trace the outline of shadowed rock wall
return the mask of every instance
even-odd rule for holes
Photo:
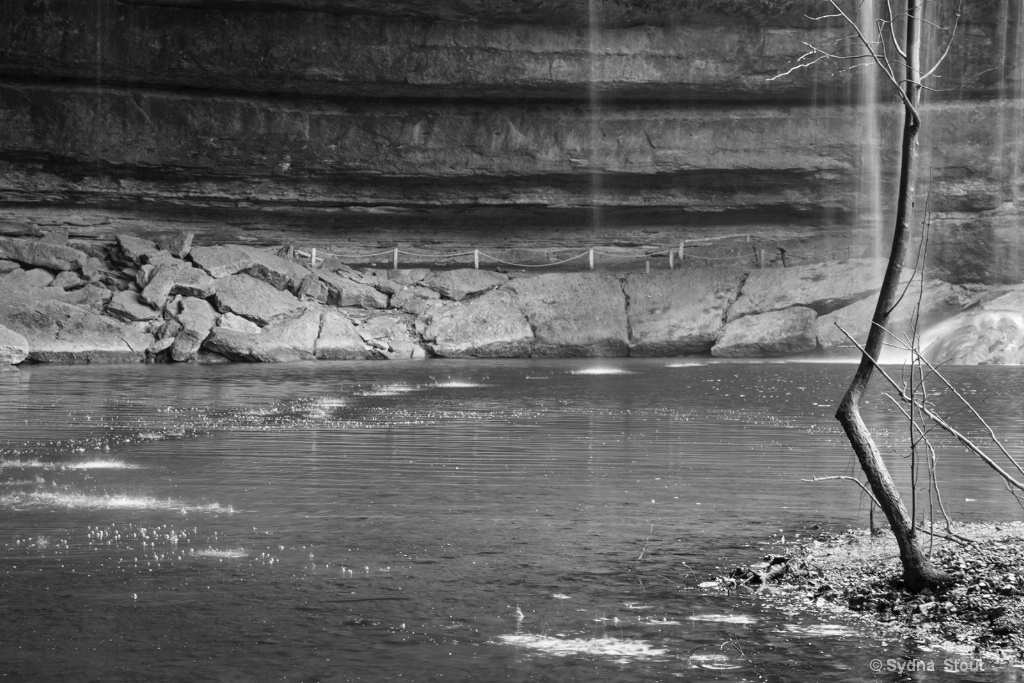
[[[202,245],[233,241],[359,248],[407,243],[459,247],[620,244],[663,249],[681,240],[743,232],[762,240],[806,235],[863,252],[875,241],[866,206],[865,115],[858,82],[829,62],[769,81],[792,66],[810,43],[825,45],[848,30],[808,19],[820,2],[672,2],[327,2],[319,0],[256,2],[10,0],[0,23],[0,218],[5,235],[54,229],[106,240],[115,232],[158,235],[186,226]],[[969,6],[941,75],[960,90],[934,96],[925,113],[927,141],[922,201],[931,211],[934,275],[953,281],[1020,281],[1020,20],[1013,2],[993,0]],[[882,168],[894,161],[901,115],[890,107],[879,116]],[[892,174],[882,171],[882,187],[892,186]]]

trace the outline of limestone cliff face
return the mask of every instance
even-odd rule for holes
[[[837,246],[870,242],[868,166],[881,166],[880,187],[890,185],[901,117],[891,106],[878,114],[879,143],[866,144],[863,84],[830,62],[772,79],[794,66],[808,43],[824,45],[847,32],[831,23],[807,21],[819,2],[729,0],[515,2],[306,0],[200,2],[196,0],[9,0],[0,23],[0,219],[15,222],[2,231],[62,227],[82,236],[107,236],[113,223],[119,232],[157,233],[188,224],[200,243],[238,241],[387,246],[397,242],[503,247],[624,243],[664,247],[682,240],[743,232],[764,239],[807,234],[828,238]],[[935,275],[956,281],[1018,281],[1019,275],[1021,92],[1016,3],[990,0],[969,6],[942,71],[943,83],[966,84],[954,93],[934,96],[925,111],[927,143],[921,206],[931,210]]]

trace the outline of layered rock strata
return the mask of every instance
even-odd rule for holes
[[[629,274],[492,272],[468,268],[444,271],[356,269],[329,260],[314,268],[274,252],[246,247],[198,247],[170,250],[124,237],[105,245],[0,239],[10,265],[0,277],[0,360],[1,364],[224,361],[265,362],[332,360],[500,357],[567,357],[707,355],[723,358],[854,354],[869,324],[883,262],[872,258],[805,266],[756,270],[704,268]],[[928,353],[939,362],[1018,363],[1024,324],[1024,287],[967,287],[934,280],[923,283],[907,278],[907,293],[892,315],[890,332],[897,341],[944,320],[949,328]],[[190,243],[188,234],[161,245]]]

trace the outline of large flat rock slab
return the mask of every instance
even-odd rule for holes
[[[32,266],[45,268],[56,271],[66,271],[81,270],[88,262],[88,254],[68,246],[46,242],[14,238],[0,237],[0,259],[8,260]]]
[[[738,297],[744,274],[741,270],[702,268],[643,274],[631,274],[625,279],[624,288],[627,299],[627,317],[629,325],[629,347],[631,356],[670,356],[708,352],[717,340],[725,323],[726,312]]]
[[[449,271],[434,272],[424,278],[422,284],[440,293],[443,297],[457,301],[461,300],[467,296],[498,287],[508,281],[508,276],[502,273],[475,269],[458,269]]]
[[[54,300],[9,300],[0,302],[0,324],[24,337],[29,345],[28,361],[44,363],[108,363],[139,362],[143,360],[147,349],[153,341],[153,336],[139,332],[136,328],[70,304]]]
[[[214,296],[218,310],[222,313],[233,313],[265,325],[281,319],[297,316],[305,307],[297,298],[288,292],[279,290],[273,286],[244,274],[227,276],[217,281]]]
[[[311,307],[304,310],[296,317],[279,320],[269,325],[257,333],[245,332],[215,326],[203,344],[205,348],[220,354],[234,361],[253,362],[289,362],[315,359],[315,345],[320,332],[320,313],[317,308]]]
[[[885,263],[883,259],[852,259],[847,261],[830,262],[785,268],[772,268],[752,271],[743,284],[740,296],[729,310],[727,316],[730,321],[744,316],[785,309],[794,306],[802,306],[813,309],[821,316],[869,296],[878,291],[884,271]]]
[[[238,246],[218,246],[204,247],[200,246],[190,248],[189,256],[194,263],[215,278],[222,278],[239,273],[255,265],[255,262],[248,252]]]
[[[326,296],[326,303],[333,306],[344,307],[358,307],[368,309],[384,309],[388,307],[389,299],[388,295],[379,291],[372,285],[352,278],[365,279],[360,276],[324,270],[318,270],[315,274],[320,279],[327,291]]]
[[[814,351],[817,346],[815,323],[817,315],[812,309],[796,306],[784,310],[745,316],[726,325],[719,340],[711,350],[712,356],[726,358],[745,358],[778,357],[802,354]]]
[[[540,276],[510,280],[503,288],[514,295],[515,304],[524,314],[535,334],[531,355],[553,357],[628,356],[627,318],[624,293],[618,280],[611,276],[587,273],[572,274],[545,274]]]
[[[452,305],[437,309],[428,315],[429,322],[422,334],[432,352],[439,356],[456,358],[473,357],[529,357],[534,338],[531,328],[525,316],[517,306],[511,293],[502,291],[488,293],[463,305]]]

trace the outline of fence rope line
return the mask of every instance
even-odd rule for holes
[[[729,236],[701,238],[691,241],[681,240],[678,249],[671,248],[634,255],[612,253],[592,248],[564,259],[542,263],[520,263],[506,260],[477,249],[446,254],[409,252],[396,247],[383,251],[347,254],[314,249],[290,251],[296,256],[308,258],[314,267],[326,258],[359,259],[387,256],[393,257],[393,267],[398,269],[399,255],[436,262],[472,256],[474,268],[479,268],[480,259],[517,268],[538,268],[555,267],[589,257],[591,270],[595,269],[595,258],[610,259],[620,263],[635,261],[646,261],[649,272],[651,258],[668,256],[670,270],[674,267],[674,262],[677,257],[681,267],[683,259],[703,261],[732,261],[753,259],[762,269],[769,249],[754,250],[753,254],[739,254],[731,256],[715,256],[695,254],[689,250],[712,247],[709,243],[724,239],[747,238],[745,242],[750,243],[750,235],[727,235]],[[778,246],[769,251],[779,251],[784,267],[786,258],[805,259],[820,256],[829,257],[838,254],[851,254],[852,245],[827,251],[795,252]]]

